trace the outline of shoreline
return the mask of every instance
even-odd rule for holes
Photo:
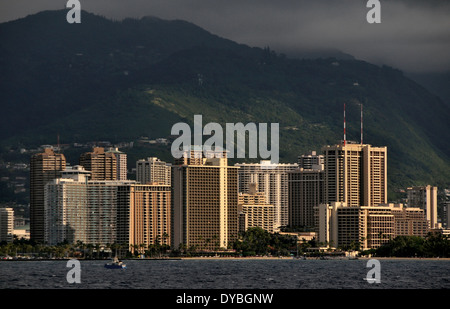
[[[125,261],[158,261],[191,260],[261,260],[294,260],[303,261],[304,259],[299,258],[287,257],[173,257],[171,258],[147,258],[143,259],[135,258],[125,258],[120,260]],[[450,258],[440,258],[436,257],[430,258],[422,257],[424,258],[416,257],[359,257],[355,259],[351,259],[347,257],[327,257],[324,259],[319,258],[321,257],[310,257],[305,259],[305,260],[369,260],[373,259],[378,260],[399,260],[422,261],[450,261]],[[71,258],[62,258],[60,259],[12,259],[0,260],[0,262],[39,262],[58,261],[62,262],[71,260]],[[82,261],[102,261],[106,262],[111,260],[108,259],[76,259]]]
[[[301,258],[285,257],[182,257],[178,259],[185,260],[215,260],[213,259],[220,260],[240,260],[238,259],[247,260],[302,260]],[[431,258],[409,257],[359,257],[353,260],[368,260],[372,259],[383,260],[439,260],[450,261],[450,258]],[[324,260],[352,260],[347,257],[329,257]],[[310,257],[305,260],[322,260],[318,257]]]

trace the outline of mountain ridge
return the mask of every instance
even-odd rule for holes
[[[70,25],[65,22],[66,10],[39,13],[7,24],[0,24],[0,65],[5,69],[0,81],[0,102],[3,113],[0,126],[0,142],[5,148],[19,144],[47,144],[49,139],[54,140],[57,132],[68,142],[88,141],[98,139],[130,139],[145,135],[168,137],[172,125],[179,121],[192,123],[193,114],[204,114],[204,122],[279,122],[282,129],[280,136],[281,160],[293,162],[303,152],[336,142],[342,138],[342,114],[343,102],[347,104],[348,139],[359,140],[359,105],[364,105],[364,141],[375,146],[388,146],[389,182],[396,187],[422,183],[447,185],[450,173],[449,125],[446,121],[450,113],[447,105],[396,69],[385,66],[377,66],[360,60],[328,58],[312,59],[293,59],[277,53],[269,48],[255,48],[224,39],[186,21],[167,21],[154,17],[113,21],[82,11],[82,25]],[[35,32],[29,37],[20,35],[31,30]]]

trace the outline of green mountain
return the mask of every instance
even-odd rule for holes
[[[441,98],[448,105],[450,105],[450,71],[443,71],[445,72],[427,73],[408,73],[407,76],[418,83],[422,85],[431,92],[435,94]]]
[[[209,122],[228,123],[280,123],[280,158],[282,162],[295,162],[298,155],[310,150],[320,151],[322,146],[340,141],[343,134],[343,103],[347,106],[347,139],[360,141],[360,104],[364,105],[364,142],[377,146],[388,146],[388,176],[391,189],[417,184],[432,184],[447,188],[450,177],[450,121],[450,107],[395,68],[377,66],[350,58],[292,59],[269,49],[253,48],[221,38],[185,21],[169,21],[151,17],[114,21],[82,11],[82,24],[68,24],[65,20],[67,10],[42,12],[16,21],[0,24],[0,104],[2,112],[0,116],[0,143],[4,150],[21,145],[32,146],[55,142],[57,133],[65,143],[99,140],[124,141],[132,140],[144,135],[153,137],[170,137],[171,127],[178,121],[192,123],[194,114],[203,114],[203,125]],[[165,148],[158,155],[170,159],[170,148]]]

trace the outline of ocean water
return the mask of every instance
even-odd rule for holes
[[[367,266],[367,260],[306,260],[284,259],[263,260],[245,259],[213,259],[209,260],[126,260],[127,269],[104,269],[105,261],[80,261],[81,270],[80,277],[81,283],[67,283],[67,274],[73,268],[67,267],[67,261],[12,261],[0,262],[0,289],[165,289],[446,289],[450,288],[450,260],[408,260],[394,259],[390,260],[380,259],[380,283],[370,283],[365,279],[371,268]]]

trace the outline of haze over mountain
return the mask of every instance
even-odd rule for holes
[[[316,50],[339,50],[354,57],[374,64],[392,66],[409,73],[432,73],[450,71],[450,18],[450,2],[439,0],[399,0],[381,1],[381,23],[373,25],[366,21],[368,0],[342,0],[338,1],[322,0],[281,0],[277,1],[269,0],[151,0],[90,0],[80,1],[82,9],[110,19],[139,18],[152,15],[169,20],[187,20],[213,33],[240,43],[263,48],[268,45],[281,53],[288,54]],[[10,21],[45,10],[65,9],[67,1],[51,0],[0,0],[0,22]]]
[[[101,140],[123,141],[135,139],[143,135],[153,137],[169,137],[171,128],[177,121],[192,122],[194,114],[202,114],[204,124],[212,121],[222,123],[231,122],[280,123],[280,156],[282,162],[295,162],[297,156],[309,150],[319,150],[323,145],[334,144],[342,139],[342,104],[347,103],[348,139],[360,141],[360,104],[364,104],[364,142],[377,146],[388,146],[388,174],[390,187],[399,188],[414,184],[430,184],[447,187],[450,174],[450,126],[449,122],[450,106],[395,68],[374,65],[338,52],[331,59],[328,54],[316,59],[293,59],[268,48],[254,48],[219,37],[189,22],[178,20],[169,21],[153,17],[113,21],[83,11],[82,24],[72,25],[65,22],[66,10],[42,12],[19,20],[0,24],[0,108],[0,142],[4,150],[21,145],[31,146],[52,143],[57,133],[67,143]]]

